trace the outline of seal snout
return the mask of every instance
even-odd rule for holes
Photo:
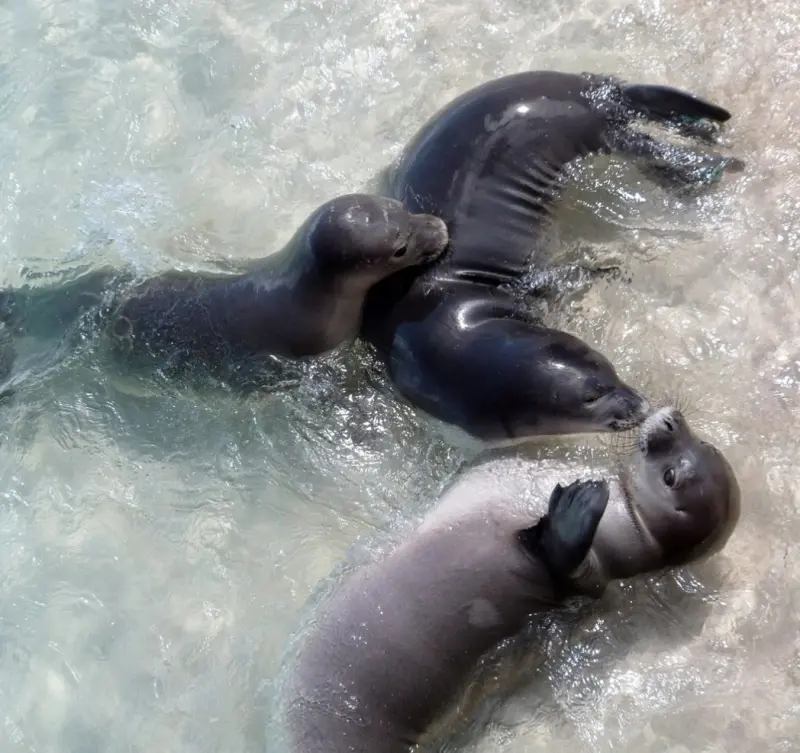
[[[447,227],[444,221],[436,216],[425,214],[412,215],[411,222],[411,237],[407,248],[419,259],[423,261],[431,261],[439,257],[445,250],[449,242],[449,235]]]
[[[666,450],[676,442],[682,430],[685,426],[685,422],[681,413],[677,408],[670,406],[658,410],[644,420],[640,434],[640,447],[643,453],[649,453]]]
[[[609,422],[610,429],[616,431],[627,429],[638,425],[646,420],[652,409],[650,403],[643,395],[627,385],[623,385],[614,391],[616,407]]]

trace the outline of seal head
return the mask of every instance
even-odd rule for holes
[[[610,360],[578,338],[564,332],[550,330],[542,350],[531,362],[529,399],[520,403],[521,411],[509,419],[514,428],[514,435],[523,437],[532,434],[534,426],[543,424],[553,433],[609,432],[623,430],[641,423],[652,409],[644,396],[621,380]]]
[[[647,419],[640,432],[639,449],[626,480],[631,499],[636,499],[636,509],[648,533],[660,545],[665,566],[681,565],[704,558],[720,550],[726,542],[740,516],[740,490],[731,466],[719,449],[695,435],[679,410],[665,407]]]
[[[610,580],[692,563],[705,559],[723,549],[740,518],[741,492],[731,465],[718,448],[696,436],[679,410],[673,407],[665,407],[655,412],[641,425],[636,450],[621,464],[619,478],[620,494],[614,495],[599,526],[589,557],[574,575],[576,581],[592,590]]]
[[[535,436],[618,431],[640,424],[651,411],[647,398],[622,381],[609,359],[580,339],[566,332],[548,328],[528,318],[510,302],[482,298],[468,291],[462,299],[453,298],[439,305],[424,319],[401,324],[393,347],[388,373],[402,395],[411,403],[439,420],[458,427],[473,438],[494,446],[516,444]]]
[[[348,194],[336,198],[325,204],[311,220],[311,227],[302,229],[313,252],[314,260],[321,271],[372,284],[399,270],[431,262],[443,252],[448,242],[448,232],[444,221],[432,215],[410,214],[398,200],[365,194]]]

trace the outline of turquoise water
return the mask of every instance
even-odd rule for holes
[[[544,654],[512,698],[475,716],[479,721],[444,749],[476,751],[789,751],[800,733],[798,425],[800,375],[797,76],[800,12],[790,3],[595,2],[583,0],[446,3],[321,0],[314,2],[58,2],[7,2],[0,7],[0,225],[4,285],[63,278],[110,263],[139,270],[230,268],[278,249],[315,205],[339,193],[362,189],[435,109],[480,80],[527,68],[601,71],[693,89],[735,112],[729,139],[749,166],[745,174],[696,200],[670,197],[618,165],[593,173],[571,195],[563,215],[573,221],[564,239],[573,251],[624,262],[632,281],[598,285],[579,305],[552,314],[552,320],[599,346],[631,381],[647,381],[655,393],[680,391],[694,408],[692,419],[735,463],[744,493],[743,521],[727,548],[711,565],[616,589],[596,615],[568,633],[566,623],[554,624]],[[91,342],[65,345],[54,337],[25,343],[14,375],[18,398],[0,411],[0,578],[0,748],[5,752],[261,751],[273,741],[273,679],[309,596],[358,538],[376,536],[419,515],[467,449],[394,400],[366,355],[357,348],[311,367],[297,391],[247,401],[141,384],[107,370]]]

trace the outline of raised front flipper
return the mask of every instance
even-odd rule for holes
[[[571,575],[586,557],[593,543],[594,537],[609,500],[609,487],[605,480],[595,481],[576,481],[565,487],[557,484],[550,496],[547,514],[535,525],[520,532],[519,536],[522,544],[530,553],[544,564],[557,587],[566,588]]]

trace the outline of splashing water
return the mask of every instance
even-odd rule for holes
[[[672,196],[615,162],[588,172],[561,208],[563,252],[625,266],[629,280],[604,282],[547,316],[600,348],[631,382],[646,383],[653,394],[682,394],[694,426],[724,450],[738,472],[743,492],[742,522],[726,549],[708,565],[618,586],[586,614],[557,616],[536,630],[529,665],[514,695],[478,712],[461,737],[441,743],[447,751],[790,751],[800,735],[800,551],[798,419],[800,415],[800,277],[800,168],[796,97],[800,11],[786,0],[727,5],[594,0],[429,2],[186,0],[115,2],[21,0],[0,8],[0,233],[6,286],[110,263],[146,271],[232,267],[279,249],[313,207],[339,193],[362,189],[440,105],[482,80],[527,68],[590,70],[690,89],[733,110],[729,139],[747,171],[700,197]],[[431,501],[464,452],[394,399],[360,347],[310,367],[296,390],[256,399],[155,388],[121,380],[105,369],[91,342],[66,345],[54,337],[25,344],[17,369],[17,398],[0,410],[0,578],[0,745],[3,751],[261,751],[273,740],[273,679],[309,596],[359,540],[407,524]]]

